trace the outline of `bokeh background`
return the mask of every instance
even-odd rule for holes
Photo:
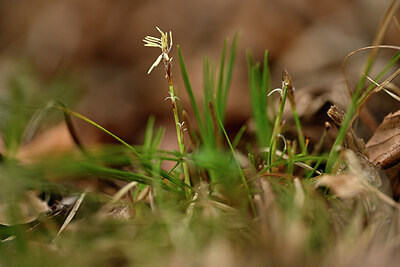
[[[174,43],[181,46],[193,87],[198,97],[202,96],[202,59],[208,55],[213,61],[218,62],[225,38],[231,38],[239,31],[239,45],[230,96],[228,102],[227,125],[232,128],[238,128],[250,118],[247,72],[246,51],[251,51],[257,61],[261,61],[265,49],[269,49],[273,87],[279,87],[281,70],[285,67],[292,76],[299,102],[299,109],[304,122],[316,127],[305,134],[318,136],[323,127],[324,119],[315,120],[315,114],[321,111],[327,103],[335,102],[345,106],[348,100],[341,73],[341,61],[351,51],[371,44],[381,21],[391,0],[253,0],[249,1],[217,0],[186,1],[180,0],[152,0],[146,1],[124,0],[0,0],[0,92],[5,95],[11,77],[22,75],[21,69],[28,71],[37,91],[44,91],[56,81],[64,81],[64,90],[74,92],[75,96],[64,100],[76,110],[82,113],[129,142],[140,144],[148,117],[155,114],[158,124],[167,127],[165,148],[176,147],[170,102],[164,101],[168,91],[163,68],[158,66],[149,76],[146,72],[161,51],[144,47],[142,40],[145,35],[159,36],[155,28],[159,26],[163,31],[173,31]],[[44,129],[42,142],[68,146],[69,138],[63,126],[52,125]],[[80,137],[86,143],[111,142],[110,138],[82,122],[77,122]],[[184,108],[191,111],[185,95],[174,45],[174,81],[181,94]],[[396,102],[384,94],[379,101],[388,101],[380,105],[376,123],[390,111],[396,110]],[[399,29],[393,21],[385,38],[385,44],[400,44]],[[355,73],[360,69],[368,54],[364,53],[353,60]],[[316,101],[316,106],[308,106]]]

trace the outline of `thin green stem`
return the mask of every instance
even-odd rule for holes
[[[354,115],[357,108],[357,104],[356,103],[359,96],[359,89],[358,91],[357,89],[352,98],[351,104],[349,106],[346,112],[346,115],[342,124],[340,128],[339,133],[334,143],[330,152],[328,160],[325,171],[326,173],[330,173],[334,164],[336,161],[340,148],[340,147],[344,140],[346,136],[349,127],[352,121],[353,115]]]
[[[227,141],[238,169],[243,185],[244,186],[247,193],[248,200],[250,204],[253,215],[256,215],[256,211],[254,203],[252,197],[251,191],[248,184],[243,171],[240,165],[240,163],[238,159],[237,158],[236,154],[225,129],[224,128],[223,124],[219,116],[219,114],[216,114],[217,116],[218,121],[222,130]]]
[[[298,115],[295,103],[292,103],[292,101],[289,102],[291,102],[292,112],[296,127],[298,134],[299,146],[300,144],[301,151],[303,154],[307,153],[307,148],[306,148],[304,135],[302,131],[299,115]]]
[[[268,165],[271,165],[273,162],[276,149],[277,136],[278,136],[280,130],[280,126],[283,112],[287,96],[288,91],[289,83],[285,81],[285,77],[289,77],[288,76],[286,72],[284,72],[283,77],[282,87],[282,92],[279,109],[276,117],[272,134],[269,147],[270,147],[269,155],[268,160]]]
[[[175,99],[176,99],[174,88],[172,84],[169,85],[169,90],[171,98],[174,117],[178,143],[179,149],[181,155],[182,157],[185,153],[185,149],[183,139],[183,132],[184,128],[183,121],[181,124],[180,122],[177,108]],[[191,184],[190,182],[189,171],[187,163],[182,159],[182,163],[184,174],[185,179],[185,183],[190,186]],[[191,193],[191,191],[189,187],[185,187],[186,196],[189,198]]]

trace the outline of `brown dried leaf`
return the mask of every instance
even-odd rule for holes
[[[384,120],[367,143],[367,150],[370,156],[370,160],[376,165],[381,167],[385,169],[392,167],[400,162],[400,110],[392,114],[392,112],[384,118]]]
[[[352,127],[351,126],[346,134],[346,136],[344,142],[344,147],[349,149],[355,152],[357,152],[363,155],[368,156],[368,151],[366,150],[366,146],[363,139],[358,137],[354,131]],[[332,105],[328,111],[327,113],[330,118],[334,121],[338,128],[340,128],[342,123],[346,116],[345,112],[340,106],[336,105]]]
[[[350,173],[343,173],[339,175],[325,175],[321,177],[318,181],[316,185],[318,187],[324,186],[328,187],[339,197],[345,199],[350,199],[358,196],[366,191],[366,189],[361,179],[358,175]]]
[[[357,152],[356,153],[348,149],[344,151],[344,157],[346,161],[348,170],[344,173],[341,173],[337,175],[324,175],[318,179],[316,186],[328,186],[339,198],[348,199],[356,197],[366,193],[367,192],[377,191],[376,189],[382,186],[382,181],[378,169],[363,155]]]
[[[32,191],[27,191],[19,201],[18,203],[14,204],[18,210],[19,216],[18,220],[12,220],[6,215],[9,211],[9,207],[10,203],[0,203],[0,224],[10,226],[8,225],[29,223],[37,219],[40,215],[50,211],[50,208],[45,201],[42,200],[38,197],[36,192]]]

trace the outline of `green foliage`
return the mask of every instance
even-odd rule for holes
[[[252,55],[248,53],[247,57],[249,73],[249,81],[250,95],[252,114],[256,128],[256,134],[258,145],[262,147],[267,147],[271,139],[272,131],[272,122],[270,118],[271,114],[269,113],[271,102],[267,97],[267,95],[270,90],[270,73],[268,63],[268,51],[265,51],[263,65],[261,71],[259,63],[253,63]]]
[[[194,96],[180,47],[178,45],[178,53],[181,70],[187,93],[188,94],[200,133],[201,138],[203,145],[209,149],[213,150],[218,143],[218,139],[222,133],[216,121],[217,113],[224,123],[226,104],[227,104],[228,94],[232,78],[234,64],[235,62],[238,36],[237,33],[233,39],[229,52],[229,54],[226,71],[225,73],[225,61],[227,50],[228,40],[225,40],[222,51],[222,54],[219,67],[218,77],[216,80],[216,72],[215,67],[209,58],[205,58],[203,66],[203,84],[204,88],[203,107],[203,113],[201,117],[197,102]]]
[[[277,141],[282,129],[282,116],[288,88],[284,83],[278,111],[274,111],[271,97],[266,97],[271,90],[271,78],[268,62],[268,51],[265,52],[262,65],[253,62],[251,54],[247,54],[252,119],[255,125],[255,144],[243,125],[232,142],[224,126],[229,88],[232,78],[237,46],[236,34],[228,50],[228,39],[224,43],[218,69],[208,57],[203,64],[203,102],[195,99],[180,48],[178,54],[181,71],[201,141],[188,152],[166,151],[159,148],[164,136],[165,128],[156,126],[154,116],[148,119],[142,146],[133,146],[89,118],[66,107],[69,102],[56,92],[65,90],[74,84],[62,79],[50,83],[53,93],[46,92],[43,97],[31,98],[36,94],[29,91],[42,84],[37,81],[26,82],[23,75],[11,80],[8,94],[1,100],[0,115],[3,122],[0,129],[4,139],[6,153],[0,162],[0,202],[10,204],[6,212],[12,225],[0,224],[0,266],[47,266],[139,265],[156,266],[182,265],[205,266],[229,260],[226,266],[263,266],[267,263],[273,266],[325,266],[344,248],[354,246],[355,242],[363,242],[364,247],[370,247],[377,240],[385,240],[392,234],[396,237],[400,231],[393,225],[390,232],[384,230],[392,213],[379,199],[362,195],[349,205],[328,192],[315,190],[315,176],[320,165],[333,160],[325,155],[308,155],[303,146],[298,154],[295,142],[288,142],[287,147],[279,151]],[[71,207],[43,214],[29,222],[21,222],[22,215],[18,206],[27,191],[34,190],[45,195],[44,200],[57,195],[61,199],[83,193],[79,182],[96,180],[119,184],[122,190],[131,184],[123,200],[92,190],[87,191],[86,207],[79,209],[71,225],[54,242],[54,238]],[[63,114],[69,130],[79,150],[48,157],[44,156],[29,164],[18,159],[18,151],[24,143],[30,141],[51,113]],[[89,148],[81,144],[72,124],[72,118],[80,119],[115,139],[119,144]],[[191,180],[185,181],[181,163],[187,164]],[[242,138],[246,140],[246,151],[236,149]],[[292,106],[297,128],[301,133],[300,120]],[[352,99],[354,113],[358,104],[359,98]],[[400,57],[398,53],[388,65],[393,65]],[[370,214],[364,203],[375,207]],[[14,240],[3,240],[12,235]],[[339,135],[336,145],[342,142]],[[383,72],[375,78],[382,78]]]

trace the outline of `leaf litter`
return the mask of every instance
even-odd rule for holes
[[[382,169],[394,167],[399,164],[399,112],[387,115],[366,145],[353,128],[352,123],[345,133],[343,145],[332,172],[324,175],[312,159],[296,162],[300,158],[296,153],[296,141],[291,141],[282,150],[272,149],[278,159],[265,175],[257,171],[258,161],[250,152],[241,165],[232,146],[232,155],[220,154],[229,159],[235,159],[244,180],[242,184],[229,180],[228,184],[238,185],[239,190],[223,191],[214,176],[220,179],[238,171],[231,160],[226,163],[227,170],[222,175],[217,173],[213,162],[198,162],[186,155],[183,159],[165,151],[148,151],[152,164],[150,170],[146,161],[132,157],[124,160],[134,162],[128,171],[118,169],[120,175],[136,171],[151,180],[147,185],[138,181],[125,182],[116,194],[98,201],[101,205],[97,213],[85,213],[84,218],[73,219],[89,197],[84,191],[69,210],[68,216],[55,225],[60,227],[52,233],[62,255],[71,255],[80,250],[87,251],[89,257],[74,259],[78,265],[109,263],[123,266],[133,262],[147,265],[242,266],[246,264],[264,267],[266,263],[275,266],[327,266],[335,262],[337,266],[348,266],[374,264],[389,265],[396,262],[398,256],[392,254],[400,245],[396,238],[400,235],[398,203],[392,199],[390,189],[386,188],[387,178]],[[199,177],[200,182],[192,187],[193,193],[188,199],[174,196],[167,189],[171,182],[157,183],[167,175],[156,171],[161,165],[161,158],[167,155],[178,162],[184,160],[190,163],[190,175]],[[49,211],[47,203],[34,196],[30,204],[41,203],[43,208],[27,219],[17,223],[30,223]],[[339,129],[347,114],[337,106],[332,106],[328,113]],[[322,101],[316,101],[311,113],[319,111],[330,99],[321,97]],[[224,125],[215,125],[216,115],[214,108],[210,108],[214,122],[214,135],[220,126],[224,132]],[[281,121],[276,128],[276,138],[283,135],[277,132],[283,131],[285,123]],[[254,200],[256,213],[249,212],[249,205]],[[89,160],[110,166],[99,158],[91,158]],[[246,199],[247,194],[249,190],[251,199],[240,204],[239,199]],[[13,247],[15,241],[8,239],[2,242]],[[301,168],[285,172],[290,164]],[[379,34],[374,48],[378,48],[382,38]],[[304,178],[306,172],[312,172],[310,181]],[[261,153],[271,153],[270,148],[265,148]],[[381,84],[388,85],[393,76]],[[173,167],[168,175],[179,171]],[[109,256],[110,251],[115,252],[116,258]],[[226,139],[230,145],[229,138],[225,131]],[[247,183],[252,186],[243,190]],[[300,117],[305,112],[299,109]],[[110,171],[107,175],[118,175]],[[0,219],[7,217],[0,214]],[[391,14],[392,6],[387,14]]]

